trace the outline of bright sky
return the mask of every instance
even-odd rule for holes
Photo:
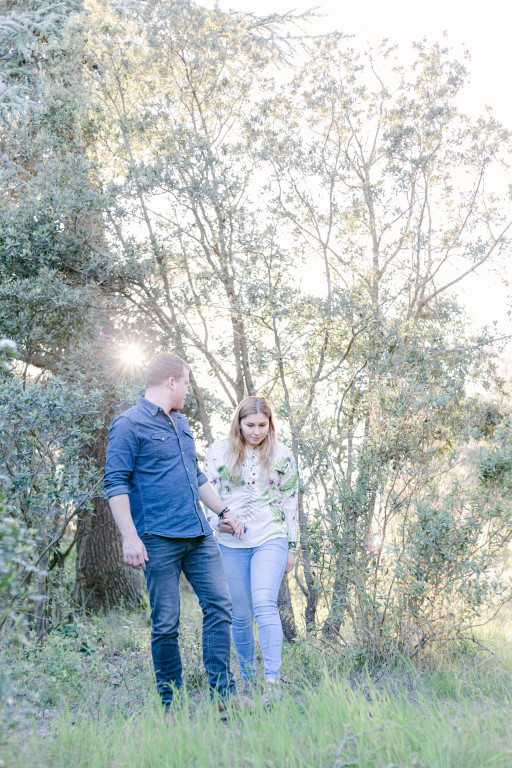
[[[510,77],[512,71],[510,34],[512,15],[509,4],[504,0],[432,0],[428,3],[415,3],[408,0],[363,0],[359,2],[338,0],[273,0],[216,0],[197,0],[204,5],[212,8],[215,4],[222,10],[235,10],[262,15],[292,11],[301,12],[313,8],[323,17],[312,20],[309,27],[312,33],[325,33],[336,30],[355,36],[354,47],[368,43],[378,43],[384,38],[407,49],[411,42],[425,38],[430,41],[444,39],[453,49],[459,59],[467,49],[471,55],[469,66],[470,79],[460,104],[463,110],[475,117],[483,113],[486,106],[492,107],[495,117],[512,130],[512,103]],[[512,291],[495,275],[484,269],[480,274],[467,280],[461,295],[477,324],[489,324],[496,320],[504,332],[512,333],[512,322],[509,312]],[[508,276],[512,285],[512,258]]]

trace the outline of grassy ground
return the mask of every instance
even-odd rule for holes
[[[505,625],[495,626],[478,640],[497,656],[474,644],[440,655],[422,670],[406,663],[370,671],[358,669],[343,655],[306,640],[285,649],[283,670],[285,696],[267,713],[256,695],[252,712],[234,712],[227,725],[222,723],[206,695],[198,630],[201,623],[197,605],[186,592],[182,641],[187,692],[171,723],[165,724],[154,691],[149,660],[149,627],[146,615],[113,613],[106,617],[60,626],[39,651],[12,650],[4,654],[2,669],[10,671],[10,684],[15,691],[0,747],[0,766],[43,768],[231,768],[346,767],[371,768],[510,768],[512,764],[511,703],[512,680],[512,649]]]

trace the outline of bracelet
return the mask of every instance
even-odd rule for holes
[[[227,512],[230,512],[229,508],[226,505],[218,515],[219,520],[222,520]]]

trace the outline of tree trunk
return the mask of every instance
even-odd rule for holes
[[[327,639],[335,637],[339,634],[340,627],[345,617],[345,613],[346,607],[348,582],[346,576],[339,573],[337,573],[335,578],[330,609],[326,620],[322,629],[322,636]]]
[[[309,550],[307,522],[303,504],[302,493],[299,493],[299,519],[300,541],[300,548],[307,592],[306,597],[305,619],[307,632],[313,632],[316,627],[315,623],[316,617],[317,597]]]
[[[36,602],[34,614],[35,622],[35,629],[37,636],[41,638],[45,635],[47,626],[48,592],[48,554],[47,552],[39,564],[40,568],[37,574],[37,594],[43,598]],[[39,525],[39,534],[44,548],[48,543],[48,539],[46,527],[42,520]]]
[[[285,639],[289,642],[293,641],[297,636],[297,632],[289,587],[287,574],[284,574],[281,584],[278,596],[278,606]]]
[[[74,598],[85,609],[94,613],[118,607],[135,610],[143,601],[143,579],[140,573],[124,565],[122,555],[122,540],[111,513],[107,499],[97,497],[94,501],[94,512],[86,515],[79,524],[77,548],[76,575]]]

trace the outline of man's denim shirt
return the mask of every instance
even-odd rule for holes
[[[108,498],[122,494],[129,494],[131,514],[139,537],[147,533],[176,538],[188,538],[212,534],[212,529],[205,517],[199,498],[199,486],[207,482],[207,478],[198,468],[194,441],[187,419],[180,413],[172,410],[169,417],[161,408],[142,397],[138,397],[136,405],[119,415],[110,425],[105,470],[104,487]]]

